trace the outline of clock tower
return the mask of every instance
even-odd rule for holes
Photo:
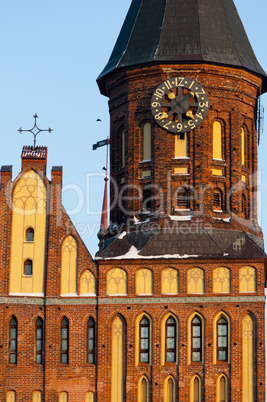
[[[264,296],[266,256],[263,249],[263,236],[257,217],[257,137],[256,122],[258,97],[267,90],[267,76],[257,60],[236,9],[233,0],[133,0],[108,63],[98,78],[100,92],[109,98],[110,122],[110,226],[100,231],[100,250],[98,254],[99,281],[107,286],[106,291],[100,286],[99,298],[109,297],[98,307],[99,320],[110,319],[111,355],[112,372],[110,382],[106,383],[100,367],[98,381],[107,384],[106,392],[112,394],[111,401],[136,400],[143,402],[158,401],[233,401],[252,402],[265,400]],[[121,335],[115,339],[116,327]],[[105,356],[102,348],[98,357]]]

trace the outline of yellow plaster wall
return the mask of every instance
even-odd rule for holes
[[[230,271],[228,268],[224,267],[220,267],[213,270],[213,293],[229,293],[230,291]]]
[[[77,288],[76,284],[77,280],[77,243],[73,236],[68,235],[64,240],[62,245],[61,266],[61,294],[76,294]]]
[[[217,159],[221,160],[222,158],[222,126],[220,122],[219,121],[215,121],[213,124],[213,159]]]
[[[179,135],[174,136],[175,138],[175,158],[184,158],[188,156],[187,151],[187,135],[185,132],[184,137],[184,139],[181,139]]]
[[[253,391],[254,387],[253,376],[254,368],[253,359],[254,355],[253,346],[253,322],[251,317],[247,314],[242,321],[242,402],[254,402],[254,398]]]
[[[107,274],[107,294],[110,295],[126,295],[127,293],[127,277],[126,272],[122,269],[118,268],[114,268],[110,270],[109,270]]]
[[[123,386],[123,324],[122,320],[117,316],[112,323],[112,373],[111,396],[111,402],[122,402],[124,397]]]
[[[239,269],[239,292],[255,292],[256,290],[256,273],[254,268],[249,266],[245,266]]]
[[[143,127],[143,160],[146,161],[151,160],[151,124],[149,123],[145,123]]]
[[[9,292],[12,294],[43,294],[44,263],[45,257],[46,215],[46,207],[47,201],[46,188],[44,183],[40,176],[32,170],[21,176],[16,184],[13,193],[12,231],[11,240],[11,254],[10,275]],[[24,276],[24,260],[31,259],[33,263],[33,272],[31,276]],[[25,242],[25,232],[28,227],[34,228],[34,242]]]
[[[202,269],[198,268],[192,268],[188,270],[187,275],[187,293],[190,294],[200,294],[204,293],[204,273]]]
[[[152,294],[152,274],[151,270],[147,269],[139,269],[136,273],[136,293],[139,294]]]
[[[90,270],[86,270],[82,275],[80,281],[80,293],[81,295],[85,294],[90,295],[95,295],[96,293],[96,284],[95,277]]]
[[[178,271],[175,269],[171,268],[167,268],[163,270],[161,276],[162,293],[167,294],[178,294]]]

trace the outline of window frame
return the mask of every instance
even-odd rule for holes
[[[43,362],[43,321],[41,317],[38,317],[35,324],[35,363],[38,364],[42,364]],[[37,346],[38,342],[39,340],[41,344],[41,348],[39,351]],[[39,329],[41,329],[41,337],[38,336]],[[40,358],[41,361],[37,362],[39,356]],[[38,322],[39,320],[39,324]],[[41,325],[40,323],[41,321]]]
[[[18,334],[18,325],[16,317],[13,315],[10,320],[9,323],[9,364],[17,364],[17,354],[18,338],[17,340]],[[15,334],[13,337],[12,333],[13,331],[11,330],[15,330]],[[14,361],[10,361],[12,360],[12,356],[16,357],[15,358]],[[14,343],[14,347],[11,345]],[[14,323],[11,322],[14,320]]]
[[[60,348],[61,346],[61,364],[69,364],[69,321],[67,317],[65,316],[64,316],[61,321],[61,343]],[[63,343],[65,340],[67,345],[65,350],[63,347]],[[66,337],[64,336],[63,338],[63,330],[66,329]],[[66,360],[68,361],[62,361],[64,360],[63,356],[66,356]],[[64,320],[66,320],[66,324],[63,324]]]
[[[217,343],[217,362],[228,362],[229,344],[228,324],[228,321],[222,314],[218,319],[216,323],[216,327],[217,337],[216,341]],[[219,326],[223,326],[222,325],[226,326],[226,335],[219,335]],[[226,347],[219,346],[219,339],[221,339],[222,338],[226,338]],[[225,359],[223,359],[219,358],[220,351],[221,352],[225,352]],[[226,322],[223,324],[219,323],[220,320],[224,320]]]
[[[191,321],[191,363],[202,363],[203,351],[203,343],[202,345],[203,339],[203,335],[202,333],[203,329],[202,320],[199,315],[195,314]],[[200,347],[198,348],[194,348],[193,345],[193,340],[196,339],[200,339]],[[193,333],[194,332],[193,329],[195,327],[199,327],[200,329],[200,336],[194,336]],[[194,360],[193,355],[193,353],[199,353],[200,355],[200,359],[198,360]],[[197,323],[192,322],[196,319],[197,319],[200,321]]]
[[[28,277],[33,275],[33,260],[29,258],[27,258],[24,262],[24,270],[23,275]]]
[[[171,314],[166,320],[165,325],[165,363],[176,363],[177,361],[177,323],[175,319]],[[169,348],[167,347],[168,339],[173,339],[174,341],[174,348]],[[174,336],[170,337],[169,335],[168,337],[168,328],[174,328]],[[174,356],[173,360],[168,360],[168,353],[172,353],[175,355]],[[170,324],[168,322],[171,318],[174,322]]]
[[[189,191],[186,187],[182,186],[181,186],[176,190],[175,199],[175,210],[189,210],[190,208],[189,195]],[[179,195],[180,194],[182,195]]]
[[[140,320],[139,325],[139,364],[150,364],[150,321],[147,316],[143,315]],[[146,348],[142,349],[141,346],[142,340],[147,340],[148,344],[148,348]],[[148,332],[148,336],[146,337],[142,336],[141,331],[142,333],[142,328],[147,328]],[[142,361],[142,357],[141,359],[142,354],[147,354],[147,357],[146,361]],[[142,324],[142,320],[144,320],[144,318],[147,322],[146,324]]]
[[[27,227],[25,231],[25,242],[32,243],[34,242],[34,229],[31,227]],[[30,239],[29,240],[28,235],[32,235],[32,238]]]
[[[87,322],[87,359],[86,359],[88,364],[95,364],[95,319],[94,321],[93,317],[89,317],[89,318]],[[89,346],[90,341],[93,341],[93,347],[91,350]],[[90,329],[93,329],[93,337],[90,336]],[[92,356],[92,361],[90,361],[90,356]],[[92,323],[89,322],[92,321]]]

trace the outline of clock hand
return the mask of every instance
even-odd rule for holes
[[[168,114],[168,118],[172,115],[177,107],[178,106],[182,109],[183,113],[186,113],[187,111],[182,105],[182,104],[185,100],[191,98],[189,97],[194,96],[194,93],[190,91],[181,101],[178,101],[175,97],[173,100],[175,101],[176,105],[174,108],[172,108]]]
[[[176,104],[176,106],[175,107],[171,109],[169,113],[163,112],[161,117],[157,120],[160,121],[170,117],[174,112],[178,105],[182,109],[183,113],[186,113],[186,116],[191,118],[194,119],[192,112],[193,111],[187,111],[182,105],[182,104],[185,100],[190,98],[190,97],[194,96],[194,93],[192,91],[188,91],[190,92],[180,101],[178,101],[174,95],[174,93],[172,92],[168,95],[169,99],[173,100]]]

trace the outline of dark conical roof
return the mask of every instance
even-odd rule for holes
[[[118,68],[131,66],[154,62],[168,62],[172,63],[191,62],[206,62],[243,68],[259,75],[263,78],[263,92],[267,91],[267,77],[265,72],[259,64],[251,46],[235,6],[233,0],[133,0],[111,56],[105,68],[98,78],[98,83],[103,93],[105,92],[102,82],[104,76]]]

